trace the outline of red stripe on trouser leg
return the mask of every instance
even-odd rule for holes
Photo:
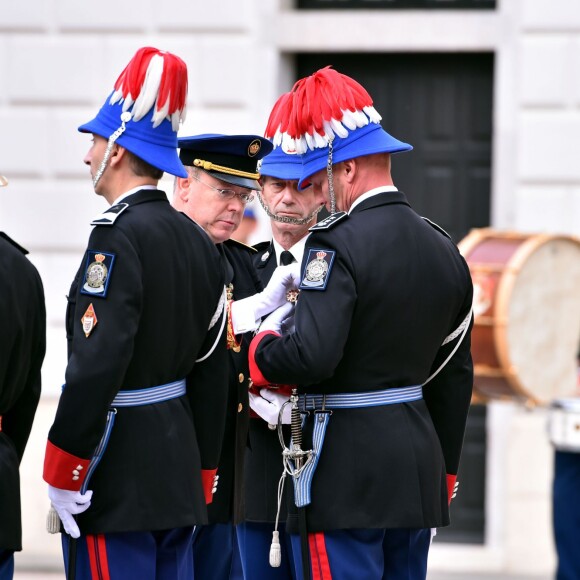
[[[313,580],[332,580],[331,570],[325,543],[324,533],[321,532],[317,533],[312,533],[308,534],[310,555],[311,560]]]
[[[110,580],[110,576],[107,557],[105,536],[102,534],[97,535],[87,535],[86,538],[88,554],[92,580]]]

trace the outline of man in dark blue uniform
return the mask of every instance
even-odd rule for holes
[[[283,470],[281,450],[278,434],[272,427],[276,424],[280,407],[288,398],[289,394],[285,388],[250,393],[249,445],[246,452],[245,469],[245,521],[238,526],[238,538],[245,578],[278,578],[291,579],[292,558],[289,538],[285,533],[286,499],[283,493],[278,507],[278,485]],[[322,208],[320,195],[318,200],[311,186],[299,191],[298,183],[302,170],[301,156],[286,154],[279,147],[262,160],[260,168],[262,190],[258,194],[261,205],[270,219],[273,239],[254,246],[258,251],[254,256],[254,263],[262,282],[266,286],[277,266],[292,263],[301,263],[309,227],[315,224],[318,211]],[[280,566],[272,567],[269,563],[269,553],[277,518],[279,523],[277,528],[281,550]],[[289,441],[289,425],[283,425],[285,437]]]
[[[577,548],[577,540],[580,529],[580,502],[578,502],[578,489],[580,482],[580,450],[571,445],[562,446],[561,442],[555,443],[554,467],[554,474],[552,496],[553,531],[558,561],[556,575],[556,580],[572,580],[580,577],[580,553]],[[555,402],[562,407],[562,412],[577,413],[580,402],[575,399],[566,399]],[[578,377],[577,393],[580,393],[580,350],[577,355]],[[566,405],[570,405],[570,409],[566,409]]]
[[[70,293],[66,320],[69,357],[64,386],[47,445],[43,478],[49,483],[49,497],[64,527],[63,548],[69,578],[123,578],[188,579],[192,577],[191,545],[194,527],[207,521],[206,503],[211,502],[223,430],[226,390],[223,386],[226,353],[219,340],[220,321],[224,318],[225,293],[219,255],[201,228],[171,207],[165,194],[156,187],[164,171],[177,175],[187,175],[177,155],[177,130],[185,103],[187,80],[186,64],[174,55],[151,48],[139,49],[118,80],[97,116],[78,129],[93,136],[93,143],[84,161],[90,168],[94,189],[112,206],[92,222],[94,228]]]
[[[394,185],[390,174],[391,154],[412,149],[383,130],[369,94],[353,80],[328,68],[300,81],[274,107],[266,133],[277,144],[302,155],[303,168],[299,187],[311,182],[314,190],[327,196],[331,216],[312,227],[305,251],[293,333],[281,337],[276,329],[285,310],[275,312],[266,321],[268,331],[259,333],[250,346],[250,372],[255,385],[296,384],[299,395],[292,403],[294,442],[288,454],[288,468],[293,474],[295,510],[290,510],[287,525],[299,563],[298,576],[326,579],[425,579],[431,528],[449,524],[448,502],[453,492],[472,389],[472,367],[469,336],[471,317],[472,285],[468,268],[453,242],[443,232],[417,215]],[[300,428],[300,412],[305,420]]]
[[[45,353],[46,335],[46,318],[43,285],[36,269],[25,256],[28,252],[4,233],[0,231],[0,274],[2,281],[2,291],[0,295],[0,350],[2,354],[0,360],[0,580],[12,580],[14,568],[13,553],[22,549],[21,538],[21,524],[19,468],[32,426],[41,391],[41,368]],[[7,185],[7,180],[0,174],[0,186]]]
[[[242,220],[245,205],[253,199],[254,191],[259,189],[257,162],[273,148],[270,142],[256,135],[228,135],[206,134],[179,139],[181,161],[187,167],[187,178],[178,178],[175,183],[173,205],[188,215],[205,230],[222,255],[228,297],[227,345],[229,356],[227,416],[223,447],[219,463],[219,481],[213,502],[209,507],[209,525],[197,530],[194,542],[195,577],[216,580],[242,577],[234,525],[242,520],[244,511],[243,480],[243,465],[248,433],[248,396],[249,378],[247,348],[260,319],[286,301],[285,283],[289,283],[296,268],[281,269],[264,291],[252,263],[255,250],[230,238]]]

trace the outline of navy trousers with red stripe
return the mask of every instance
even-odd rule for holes
[[[580,479],[580,452],[555,451],[555,464],[553,488],[553,525],[555,542],[558,556],[558,564],[556,576],[557,580],[577,580],[580,576],[580,551],[578,547],[578,537],[580,529],[580,502],[578,498]]]
[[[312,568],[312,580],[390,580],[426,580],[427,560],[432,532],[428,529],[352,529],[350,530],[336,530],[309,534],[309,549]],[[299,535],[291,534],[296,576],[298,580],[303,578]]]
[[[193,576],[193,563],[191,555],[194,526],[176,529],[152,532],[128,532],[81,536],[76,542],[76,573],[75,580],[107,580],[111,579],[144,580],[191,580]],[[71,540],[70,536],[63,534],[62,541],[65,564],[65,570],[68,570]]]

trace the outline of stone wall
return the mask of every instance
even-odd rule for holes
[[[21,561],[56,557],[58,542],[45,543],[38,529],[47,503],[40,473],[45,438],[63,378],[66,357],[64,327],[65,297],[89,235],[91,218],[105,208],[105,202],[94,195],[83,159],[89,138],[76,132],[76,126],[94,116],[123,66],[138,47],[150,44],[178,53],[188,64],[190,77],[189,114],[182,132],[262,133],[272,103],[282,91],[288,90],[293,79],[291,55],[297,51],[344,51],[364,53],[422,51],[493,51],[496,56],[493,141],[492,226],[497,228],[580,234],[580,26],[580,6],[576,0],[499,0],[495,11],[295,11],[289,1],[227,0],[212,3],[190,0],[142,1],[138,4],[108,0],[89,6],[75,0],[33,0],[5,3],[0,20],[0,170],[11,182],[0,194],[0,227],[28,248],[45,282],[48,318],[48,353],[43,373],[45,397],[23,467],[25,548]],[[514,409],[490,425],[490,465],[488,469],[488,538],[483,549],[435,545],[431,564],[437,568],[464,567],[529,572],[550,572],[554,562],[549,525],[549,485],[551,452],[545,441],[542,418]],[[521,459],[536,452],[538,444],[543,451],[531,462]],[[171,180],[163,179],[165,190],[171,191]],[[534,477],[545,468],[547,476]]]

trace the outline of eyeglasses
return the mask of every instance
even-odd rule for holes
[[[211,185],[206,183],[194,175],[191,175],[192,178],[198,181],[204,185],[212,189],[217,192],[223,200],[228,200],[232,199],[237,196],[241,199],[244,205],[249,203],[254,200],[254,195],[250,193],[238,193],[232,189],[223,189],[217,188]]]

